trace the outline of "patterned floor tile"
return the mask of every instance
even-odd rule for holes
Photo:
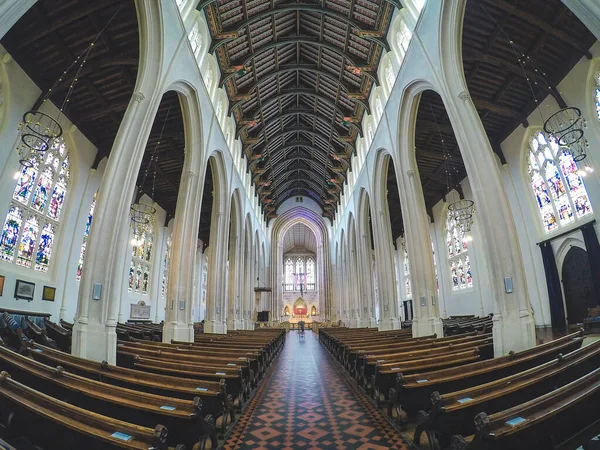
[[[225,450],[267,449],[340,450],[370,450],[391,449],[407,450],[411,448],[361,392],[354,387],[318,341],[318,336],[308,331],[303,339],[294,331],[288,334],[283,351],[267,375],[224,445]]]

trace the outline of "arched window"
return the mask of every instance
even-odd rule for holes
[[[132,256],[129,273],[129,290],[144,294],[148,294],[152,263],[153,249],[153,233],[151,229],[142,233],[138,240],[135,243],[132,250]]]
[[[547,138],[543,132],[537,132],[531,137],[528,159],[528,170],[532,187],[545,232],[551,232],[584,216],[592,213],[592,206],[590,201],[577,164],[566,148],[561,148],[553,137]]]
[[[83,266],[85,258],[87,243],[95,209],[98,191],[96,191],[93,198],[89,211],[86,223],[85,231],[79,257],[77,269],[77,281],[80,281],[82,274]]]
[[[292,291],[294,288],[294,264],[291,258],[287,258],[285,264],[285,290]]]
[[[313,258],[309,257],[306,261],[306,290],[315,290],[315,263]]]
[[[188,36],[193,53],[197,59],[202,49],[203,42],[202,41],[202,36],[200,32],[199,23],[195,22]]]
[[[597,72],[595,76],[595,80],[596,84],[594,94],[597,115],[600,120],[600,72]]]
[[[223,104],[222,100],[219,100],[217,104],[216,111],[215,113],[218,121],[221,122],[221,118],[223,110]]]
[[[167,293],[169,269],[171,252],[172,235],[170,235],[167,240],[165,254],[163,262],[163,272],[161,292],[162,297],[166,297]]]
[[[452,290],[458,290],[473,287],[473,281],[470,263],[468,255],[467,237],[464,232],[461,226],[458,225],[447,211],[446,222],[446,242],[447,252],[452,282]]]
[[[59,224],[70,177],[68,150],[62,139],[55,139],[48,150],[43,152],[39,160],[31,159],[31,167],[24,167],[17,175],[17,182],[0,237],[0,259],[28,268],[34,267],[36,271],[47,272],[51,261],[52,249]]]

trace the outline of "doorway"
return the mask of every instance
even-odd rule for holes
[[[587,252],[579,247],[573,246],[568,252],[564,260],[562,268],[562,280],[565,298],[567,313],[567,322],[571,325],[582,323],[587,314],[588,308],[597,306],[599,300],[595,298],[595,291],[589,262]]]

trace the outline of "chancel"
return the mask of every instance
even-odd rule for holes
[[[150,450],[281,449],[580,450],[598,448],[600,437],[600,228],[594,215],[600,208],[600,2],[547,0],[3,0],[0,11],[0,450],[141,449]]]

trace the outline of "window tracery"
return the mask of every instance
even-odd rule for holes
[[[167,293],[170,261],[171,251],[172,237],[172,233],[167,239],[165,255],[163,261],[163,271],[162,282],[161,293],[162,297],[166,297]]]
[[[47,272],[51,261],[52,249],[60,221],[60,217],[67,193],[70,174],[68,151],[63,139],[55,139],[47,151],[43,152],[40,159],[32,158],[29,167],[22,167],[16,176],[17,180],[12,199],[0,236],[0,259],[27,268],[33,267],[36,271]]]
[[[316,263],[313,256],[304,256],[290,255],[284,257],[284,290],[287,291],[311,291],[316,290],[317,283],[316,270]]]
[[[530,150],[528,154],[528,171],[532,189],[545,232],[549,233],[573,222],[593,212],[591,203],[582,178],[586,174],[579,169],[578,165],[566,148],[560,146],[553,137],[548,137],[542,132],[536,132],[530,140]]]
[[[96,191],[93,198],[88,214],[85,229],[84,235],[79,257],[77,269],[77,275],[76,277],[77,281],[80,281],[82,274],[83,267],[84,263],[87,246],[87,242],[93,218],[94,211],[95,209],[98,191]]]

